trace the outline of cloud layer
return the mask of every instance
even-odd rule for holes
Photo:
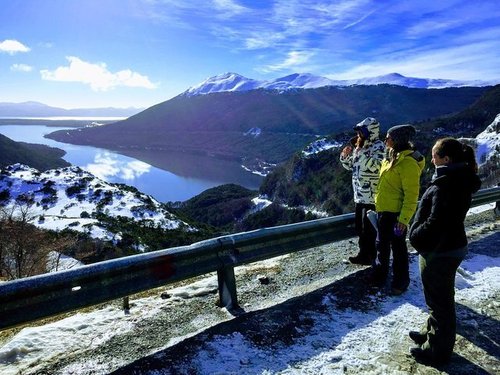
[[[395,71],[412,76],[424,75],[436,78],[477,79],[499,78],[500,73],[499,64],[492,62],[492,55],[500,51],[500,9],[496,1],[488,0],[477,2],[458,0],[403,2],[396,0],[379,1],[371,0],[277,0],[265,2],[248,2],[232,0],[215,0],[196,4],[170,0],[146,2],[157,20],[205,33],[234,51],[252,51],[259,53],[254,70],[261,72],[311,72],[339,79],[359,78],[368,75],[380,75]],[[470,65],[480,67],[482,76],[470,77]]]

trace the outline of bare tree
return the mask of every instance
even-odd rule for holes
[[[71,241],[65,238],[61,239],[51,236],[46,232],[39,229],[31,223],[35,217],[33,214],[32,205],[28,202],[18,203],[12,206],[0,208],[0,275],[10,280],[31,276],[47,272],[47,259],[50,251],[56,251],[60,252],[65,248],[71,246]]]

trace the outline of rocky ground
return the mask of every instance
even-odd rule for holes
[[[237,270],[238,299],[242,310],[229,312],[216,306],[217,295],[214,289],[212,293],[186,299],[180,298],[163,305],[155,316],[135,321],[133,329],[124,334],[114,336],[98,346],[94,345],[61,355],[22,371],[22,374],[138,374],[197,374],[202,372],[189,365],[193,357],[213,339],[238,333],[258,347],[271,351],[279,347],[291,347],[315,329],[313,320],[307,318],[309,313],[328,315],[323,302],[325,298],[335,299],[337,308],[369,311],[378,310],[383,300],[390,298],[388,288],[376,289],[367,287],[364,279],[368,271],[366,267],[350,265],[345,259],[356,252],[355,240],[351,239],[281,257],[273,262],[262,262]],[[383,363],[384,373],[414,374],[500,374],[500,322],[500,294],[477,305],[457,304],[458,321],[458,339],[451,363],[441,368],[434,368],[417,363],[408,353],[409,341],[405,339],[396,341],[391,353],[373,353],[379,363]],[[498,257],[500,253],[499,220],[491,210],[467,218],[467,225],[471,252]],[[378,373],[376,362],[371,361],[354,367],[344,366],[326,373]],[[158,297],[158,304],[163,304],[172,286],[150,292]],[[302,371],[293,372],[278,369],[267,373],[310,373]],[[137,296],[131,298],[131,311],[137,308],[134,303]],[[250,358],[241,358],[243,369],[246,361],[252,362]],[[414,322],[414,326],[407,329],[418,327],[423,322]],[[412,254],[411,261],[416,263],[417,255]],[[414,285],[418,288],[419,280],[413,280]]]

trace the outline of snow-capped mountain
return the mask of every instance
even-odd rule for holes
[[[190,96],[207,94],[219,92],[225,92],[246,91],[258,89],[285,91],[293,89],[308,89],[329,86],[373,85],[384,84],[390,84],[409,87],[410,88],[437,88],[470,86],[479,87],[494,85],[500,83],[500,81],[493,82],[479,81],[464,81],[445,79],[438,79],[407,77],[397,73],[393,73],[385,75],[349,80],[335,80],[307,73],[300,74],[298,73],[267,81],[261,81],[244,77],[236,73],[225,73],[207,79],[199,84],[190,88],[181,95]]]
[[[33,224],[41,228],[59,231],[67,228],[89,234],[93,238],[116,241],[121,240],[121,234],[112,232],[97,218],[101,214],[116,218],[121,217],[126,220],[131,220],[141,225],[167,230],[183,228],[188,231],[193,230],[189,225],[178,219],[164,208],[161,203],[133,188],[117,184],[108,183],[75,166],[49,170],[44,173],[23,164],[15,164],[5,168],[0,175],[0,201],[4,206],[12,208],[18,202],[27,202],[31,205],[29,209]]]
[[[497,159],[500,154],[500,112],[491,124],[482,132],[476,137],[477,148],[476,152],[479,163],[482,164],[490,160],[496,155]],[[498,158],[497,161],[498,164]]]
[[[335,140],[329,140],[326,138],[322,138],[313,142],[306,147],[305,148],[302,152],[302,154],[306,157],[308,157],[333,148],[339,148],[343,146],[343,143],[340,142]]]

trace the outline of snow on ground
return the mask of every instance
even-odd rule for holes
[[[380,360],[395,347],[406,344],[408,330],[417,329],[424,323],[427,313],[423,298],[418,270],[418,262],[412,261],[410,268],[412,282],[408,291],[400,297],[392,297],[378,293],[370,296],[375,308],[359,309],[355,306],[344,307],[333,295],[327,294],[323,297],[322,303],[326,310],[322,312],[307,311],[308,317],[314,322],[312,330],[304,337],[300,337],[291,345],[274,346],[266,348],[258,347],[238,333],[218,336],[206,343],[187,366],[201,374],[230,374],[234,373],[259,374],[342,374],[345,368],[360,368],[373,367],[373,374],[402,374]],[[213,292],[217,289],[216,275],[209,275],[198,282],[168,291],[169,298],[159,300],[157,296],[134,300],[134,306],[126,315],[118,304],[90,312],[82,313],[42,326],[24,328],[0,348],[0,374],[5,375],[14,375],[64,353],[76,352],[82,347],[89,348],[101,345],[113,336],[132,330],[138,321],[154,315],[167,304],[174,304],[180,299]],[[481,303],[495,298],[500,293],[500,258],[497,253],[491,256],[471,252],[460,268],[456,280],[456,301],[465,305]],[[102,373],[97,366],[91,362],[78,364],[77,373]],[[273,267],[287,260],[285,256],[265,261],[265,267]],[[242,266],[236,272],[246,272]],[[73,372],[74,365],[65,369]]]
[[[333,148],[338,148],[342,147],[343,144],[337,141],[329,141],[325,138],[324,138],[317,140],[308,145],[302,152],[303,155],[307,157],[314,155],[326,150]]]
[[[83,263],[73,258],[55,251],[51,251],[48,255],[47,260],[47,268],[48,272],[53,272],[75,268],[85,265]]]
[[[162,207],[160,203],[151,197],[132,189],[125,189],[118,184],[108,183],[77,167],[68,167],[41,172],[25,165],[15,164],[6,168],[0,180],[0,191],[9,191],[9,207],[14,207],[14,202],[18,197],[23,195],[32,197],[34,203],[30,209],[30,214],[33,218],[33,224],[41,228],[59,231],[68,228],[89,234],[94,238],[113,240],[119,239],[120,234],[110,232],[103,228],[97,219],[92,216],[95,212],[100,211],[107,215],[115,217],[123,217],[146,223],[167,230],[183,227],[187,230],[194,230],[185,223],[177,219]],[[74,193],[68,193],[72,188]]]
[[[339,309],[335,298],[325,296],[323,303],[328,312],[326,320],[324,312],[307,316],[314,321],[314,328],[305,337],[300,339],[292,346],[266,348],[258,347],[248,341],[239,333],[217,337],[209,342],[195,357],[189,368],[196,368],[199,374],[225,374],[229,373],[262,374],[343,374],[345,368],[373,368],[372,374],[403,374],[407,372],[394,370],[394,366],[380,361],[381,354],[391,355],[396,347],[404,346],[408,341],[407,333],[411,329],[419,329],[428,316],[419,282],[418,269],[418,262],[413,262],[411,266],[412,286],[401,298],[373,296],[373,300],[378,300],[377,309],[365,311],[351,308]],[[500,258],[481,255],[477,255],[463,262],[456,280],[456,301],[478,303],[493,299],[500,290]]]

